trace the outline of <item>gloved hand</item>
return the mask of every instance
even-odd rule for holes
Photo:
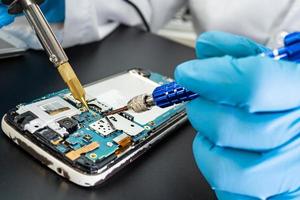
[[[65,0],[45,0],[45,2],[40,5],[42,11],[50,23],[55,23],[64,22],[65,16]],[[8,14],[8,5],[14,0],[2,0],[0,4],[0,28],[2,28],[2,27],[10,24],[14,21],[15,17],[16,17],[21,15],[14,15]]]
[[[245,38],[221,32],[209,32],[201,35],[197,41],[196,52],[198,59],[186,62],[178,66],[175,72],[177,82],[188,89],[201,95],[201,97],[187,104],[188,116],[193,126],[198,132],[193,144],[194,157],[200,170],[216,193],[217,197],[222,200],[279,199],[300,199],[300,91],[300,65],[292,62],[284,61],[275,61],[270,58],[258,56],[265,48]]]

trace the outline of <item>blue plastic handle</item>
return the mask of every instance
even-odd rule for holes
[[[284,45],[287,46],[294,45],[292,44],[299,43],[300,41],[300,32],[294,32],[292,33],[291,33],[285,36],[284,39]]]
[[[152,94],[154,101],[156,105],[162,108],[164,108],[177,104],[195,99],[195,98],[199,97],[199,95],[186,89],[175,82],[171,82],[171,83],[160,86],[155,89]]]

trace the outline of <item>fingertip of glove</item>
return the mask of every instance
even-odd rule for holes
[[[179,83],[182,77],[182,73],[183,73],[185,66],[183,62],[182,64],[180,64],[175,68],[174,75],[175,80]]]
[[[191,71],[191,67],[192,69],[195,61],[193,60],[190,61],[188,61],[178,65],[175,70],[174,75],[175,79],[177,82],[178,83],[183,86],[185,85],[186,81],[188,81],[187,78],[191,76],[187,75],[189,74],[189,71]]]
[[[236,57],[243,57],[252,55],[256,55],[268,49],[262,45],[255,42],[247,38],[242,36],[224,32],[218,31],[210,31],[201,34],[196,41],[196,46],[195,44],[197,58],[201,59],[211,57],[218,57],[226,55],[230,55]]]
[[[196,42],[201,41],[211,41],[218,40],[220,38],[224,38],[224,36],[228,36],[228,35],[232,36],[232,34],[220,31],[206,31],[208,32],[204,32],[200,34],[196,41]]]
[[[225,34],[225,33],[217,31],[209,31],[201,34],[199,36],[196,41],[195,46],[195,50],[197,58],[201,59],[213,56],[215,56],[215,57],[222,54],[222,50],[217,49],[215,44],[216,40],[220,35]]]

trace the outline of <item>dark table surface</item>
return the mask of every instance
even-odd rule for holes
[[[105,183],[95,188],[83,188],[69,182],[56,174],[41,164],[7,138],[4,134],[0,134],[0,199],[5,200],[33,199],[52,200],[56,199],[73,200],[124,200],[128,199],[132,200],[139,199],[147,200],[160,199],[184,200],[191,199],[214,199],[213,193],[195,165],[192,153],[192,143],[195,132],[187,122],[184,126],[174,132],[140,158],[122,170]],[[113,33],[102,41],[75,47],[66,50],[73,66],[83,84],[89,83],[136,66],[146,68],[169,76],[173,75],[174,67],[178,64],[194,57],[194,50],[142,31],[138,29],[121,26]],[[43,52],[35,51],[28,51],[23,57],[0,60],[0,115],[3,116],[7,110],[22,102],[29,102],[34,99],[55,91],[63,89],[65,86],[58,74],[51,66]]]

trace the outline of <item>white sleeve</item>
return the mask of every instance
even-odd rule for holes
[[[138,14],[133,7],[128,4],[122,0],[90,0],[86,1],[80,0],[66,0],[66,14],[62,37],[64,47],[73,46],[73,45],[86,43],[103,39],[106,36],[110,33],[120,24],[125,24],[133,26],[136,25],[140,25],[142,22]],[[140,6],[143,10],[144,17],[149,20],[151,15],[150,4],[146,1],[139,1]]]
[[[122,0],[84,0],[66,0],[66,14],[64,24],[51,24],[59,41],[61,42],[64,47],[68,47],[100,40],[109,34],[120,24],[125,24],[131,26],[144,26],[144,22],[150,26],[152,31],[156,31],[168,21],[174,14],[187,0],[128,0],[129,2]],[[19,42],[19,46],[27,48],[40,49],[41,47],[34,33],[29,26],[24,17],[18,17],[16,22],[2,29],[1,32],[8,34],[23,42]]]
[[[149,1],[151,5],[151,12],[152,10],[151,17],[151,23],[150,21],[151,30],[154,32],[158,31],[161,28],[175,15],[178,10],[188,3],[188,0],[149,0]]]
[[[80,44],[103,39],[107,35],[115,29],[120,24],[124,24],[132,26],[144,26],[142,18],[143,17],[150,27],[152,31],[156,31],[164,25],[186,2],[186,0],[130,0],[129,3],[123,0],[91,0],[87,1],[77,0],[66,0],[66,16],[64,28],[63,41],[64,46],[70,46],[76,44]],[[132,3],[140,11],[142,16],[140,16],[135,8],[130,3]]]

